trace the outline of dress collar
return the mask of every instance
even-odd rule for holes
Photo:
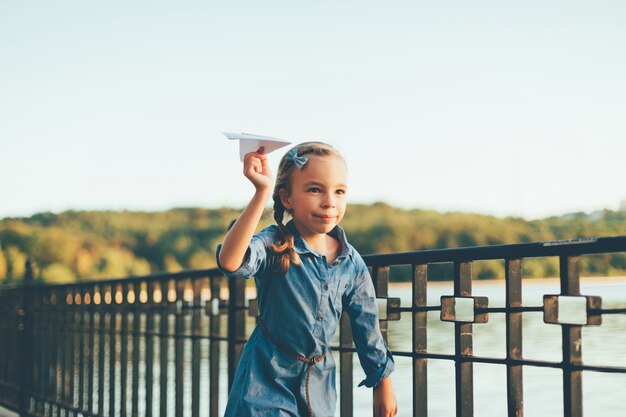
[[[294,250],[299,254],[310,253],[318,257],[322,255],[310,247],[305,240],[304,240],[294,224],[293,220],[290,220],[286,225],[286,226],[294,236]],[[328,234],[338,240],[341,246],[341,251],[338,257],[339,258],[347,257],[352,255],[351,249],[344,231],[339,225],[336,225]]]

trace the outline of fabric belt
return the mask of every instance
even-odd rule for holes
[[[327,351],[325,350],[321,355],[314,357],[305,357],[297,354],[293,352],[272,335],[263,320],[259,319],[259,323],[260,323],[264,332],[267,336],[278,348],[282,350],[286,353],[300,361],[306,363],[308,366],[305,385],[306,395],[307,404],[309,413],[309,417],[314,417],[311,404],[309,390],[309,381],[311,372],[314,366],[322,360],[323,360],[326,355]]]

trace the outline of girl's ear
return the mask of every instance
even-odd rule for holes
[[[285,208],[285,209],[289,210],[291,209],[291,205],[289,200],[289,195],[285,189],[283,188],[282,187],[279,191],[279,195],[281,202]]]

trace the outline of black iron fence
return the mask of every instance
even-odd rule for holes
[[[74,417],[135,416],[147,417],[218,416],[248,334],[255,323],[256,303],[247,291],[245,280],[226,279],[215,269],[61,285],[34,285],[30,268],[28,264],[24,286],[0,289],[0,405],[26,416]],[[603,316],[626,313],[626,308],[603,308],[601,297],[580,294],[580,261],[582,256],[600,254],[606,256],[626,252],[626,236],[535,243],[372,255],[366,257],[383,310],[381,314],[381,329],[387,338],[389,322],[409,316],[411,321],[412,350],[393,351],[394,356],[410,358],[412,365],[412,405],[404,408],[401,415],[428,416],[428,359],[450,361],[455,367],[454,389],[457,417],[474,415],[474,389],[473,366],[477,363],[498,365],[506,369],[508,416],[522,416],[524,412],[524,367],[556,368],[562,372],[563,412],[565,416],[583,416],[582,372],[593,372],[626,374],[626,367],[585,365],[582,359],[583,340],[581,330],[583,326],[601,326]],[[529,312],[543,312],[545,323],[560,326],[562,334],[562,361],[527,360],[523,356],[522,317]],[[560,265],[560,292],[543,296],[543,304],[527,306],[522,303],[522,271],[525,260],[537,257],[557,257]],[[342,316],[337,346],[331,347],[339,356],[339,412],[342,417],[354,416],[353,365],[354,348],[347,317]],[[486,260],[500,260],[503,264],[506,299],[504,307],[490,307],[488,297],[472,295],[472,263]],[[506,358],[482,357],[473,354],[473,327],[488,322],[490,315],[504,314],[506,325]],[[428,312],[438,312],[440,320],[454,323],[454,354],[431,353],[427,347]],[[452,264],[453,292],[430,304],[426,298],[429,268],[442,263]],[[411,277],[412,305],[402,305],[399,298],[389,298],[390,269],[399,266]],[[559,305],[573,297],[584,301],[583,322],[570,322],[560,312]],[[459,307],[470,302],[469,314],[462,314]]]

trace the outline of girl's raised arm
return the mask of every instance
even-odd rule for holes
[[[222,245],[219,255],[219,261],[223,269],[231,272],[235,271],[242,265],[248,248],[264,209],[265,203],[270,196],[272,191],[273,180],[269,165],[267,158],[263,153],[263,148],[259,148],[258,152],[252,152],[245,155],[243,171],[244,175],[251,181],[255,188],[255,192],[250,202],[239,217],[227,234]]]

